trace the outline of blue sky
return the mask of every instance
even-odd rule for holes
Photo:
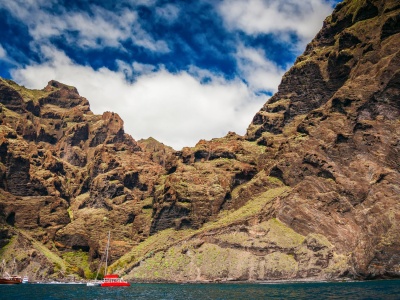
[[[137,140],[150,136],[178,150],[185,146],[194,146],[199,140],[225,136],[231,130],[243,135],[254,115],[277,89],[281,77],[320,29],[323,21],[340,1],[330,0],[153,0],[78,0],[0,0],[0,77],[12,79],[29,88],[42,89],[51,78],[76,87],[80,94],[88,99],[94,113],[101,114],[105,111],[117,112],[125,122],[125,131]]]

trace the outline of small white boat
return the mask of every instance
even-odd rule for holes
[[[29,283],[29,277],[26,275],[25,275],[22,280],[23,285],[24,284]]]
[[[102,282],[103,281],[96,280],[92,280],[94,281],[90,281],[85,284],[88,286],[100,286]]]

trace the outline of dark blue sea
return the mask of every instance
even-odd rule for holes
[[[31,284],[9,285],[0,285],[0,300],[23,299],[97,299],[101,300],[110,299],[143,299],[147,300],[158,299],[184,300],[195,299],[244,299],[248,300],[259,299],[332,299],[400,299],[400,280],[331,283],[295,283],[251,284],[140,284],[133,284],[129,287],[114,288],[89,287],[85,285],[71,284]]]

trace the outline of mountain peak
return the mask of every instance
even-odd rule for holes
[[[78,91],[75,87],[67,85],[55,80],[50,80],[47,85],[43,90],[47,92],[53,91],[56,89],[66,90],[73,93],[77,95],[79,95]]]

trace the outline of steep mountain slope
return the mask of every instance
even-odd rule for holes
[[[248,138],[267,145],[276,160],[265,169],[276,174],[286,184],[294,188],[291,194],[280,201],[276,212],[279,219],[301,234],[315,232],[323,235],[334,244],[338,251],[347,255],[354,272],[363,276],[375,276],[385,274],[399,274],[399,201],[400,133],[399,129],[400,105],[400,68],[400,53],[398,48],[400,27],[399,5],[397,1],[348,1],[339,4],[314,41],[309,44],[304,54],[298,58],[295,65],[284,77],[278,92],[255,117],[247,133]],[[302,142],[290,142],[297,136]],[[281,136],[290,138],[285,141],[281,140]]]
[[[152,139],[137,142],[123,132],[123,122],[116,114],[108,112],[98,117],[90,111],[88,101],[79,95],[75,88],[53,81],[42,90],[28,90],[8,80],[0,80],[1,123],[0,130],[0,256],[9,262],[15,255],[20,269],[35,278],[62,277],[72,274],[91,277],[103,248],[108,230],[112,230],[112,269],[131,279],[185,281],[256,280],[308,278],[331,279],[341,277],[364,278],[398,277],[400,273],[400,49],[400,6],[397,1],[352,0],[341,3],[325,21],[322,29],[283,78],[278,91],[255,116],[244,137],[231,133],[222,138],[199,142],[195,147],[176,152]]]
[[[154,183],[158,176],[165,171],[159,163],[154,163],[132,138],[123,132],[123,121],[116,114],[107,112],[100,116],[93,115],[90,110],[88,101],[79,95],[75,88],[52,81],[42,91],[31,91],[6,80],[0,80],[1,106],[0,155],[1,159],[0,186],[2,190],[0,197],[0,214],[5,223],[16,228],[11,230],[3,229],[3,236],[10,238],[20,230],[24,230],[34,239],[44,244],[51,250],[61,255],[71,250],[83,252],[84,257],[99,257],[99,242],[106,237],[108,229],[119,228],[114,234],[113,256],[119,257],[134,245],[136,240],[132,238],[132,227],[145,233],[150,230],[150,216],[146,214],[140,216],[139,220],[134,219],[144,206],[151,204],[151,195]],[[13,252],[13,246],[5,257],[9,259]],[[14,248],[27,248],[28,253],[30,248],[17,244]],[[18,235],[18,239],[24,239],[24,235]]]
[[[235,176],[243,180],[237,186],[235,179],[223,175],[224,181],[216,176],[205,185],[219,187],[219,196],[206,194],[214,189],[186,189],[181,186],[196,180],[186,174],[187,170],[179,165],[163,182],[169,183],[160,197],[155,198],[155,224],[181,224],[182,219],[197,231],[166,248],[160,247],[153,257],[140,257],[132,267],[131,277],[161,279],[170,277],[171,272],[181,280],[255,280],[310,277],[329,278],[344,276],[367,278],[399,276],[400,165],[399,78],[400,7],[396,1],[346,1],[337,6],[332,16],[327,18],[322,29],[284,77],[278,91],[254,118],[243,141],[239,138],[234,142],[242,146],[249,142],[255,143],[250,151],[255,156],[238,157],[239,145],[232,152],[213,150],[226,147],[233,137],[202,143],[182,154],[180,161],[200,171],[209,166],[208,173],[217,174],[236,160],[250,164]],[[198,223],[199,213],[210,224],[200,228]],[[187,202],[191,203],[190,210],[182,210]]]

